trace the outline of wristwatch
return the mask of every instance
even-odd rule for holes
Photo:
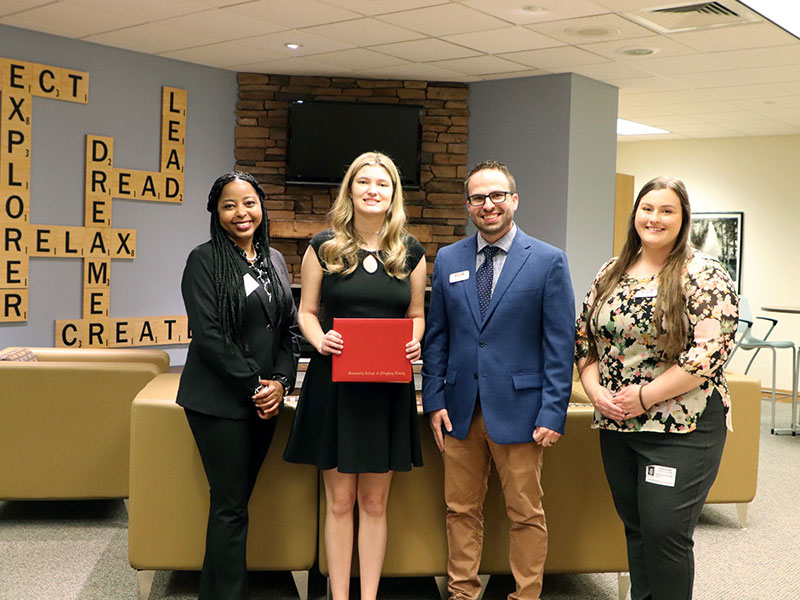
[[[284,391],[284,396],[288,395],[291,391],[288,379],[282,375],[278,374],[272,375],[272,380],[279,382],[282,386]]]

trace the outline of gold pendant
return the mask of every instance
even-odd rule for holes
[[[367,254],[362,261],[362,265],[365,270],[370,274],[375,273],[378,267],[378,263],[377,260],[373,254]]]

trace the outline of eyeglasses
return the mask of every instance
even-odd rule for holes
[[[495,205],[505,202],[507,195],[512,193],[509,191],[494,191],[488,194],[475,194],[467,197],[467,201],[471,206],[476,207],[483,206],[487,198]]]

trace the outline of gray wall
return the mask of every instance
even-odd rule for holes
[[[208,214],[204,208],[209,187],[218,175],[233,168],[235,112],[237,97],[236,73],[231,72],[0,25],[0,56],[89,72],[89,104],[77,104],[43,98],[33,98],[31,185],[31,222],[36,224],[83,225],[84,153],[86,133],[114,137],[114,166],[142,170],[158,170],[160,143],[161,87],[165,85],[187,90],[187,131],[184,205],[178,205],[114,199],[112,226],[137,230],[137,251],[135,261],[114,260],[111,269],[111,317],[185,315],[179,287],[182,270],[189,250],[208,238]],[[10,345],[54,346],[54,320],[81,318],[82,260],[52,257],[30,259],[29,320],[23,324],[0,324],[0,348]],[[174,363],[183,364],[185,347],[168,347]]]
[[[577,302],[581,301],[600,264],[611,255],[613,240],[613,214],[615,181],[617,88],[573,74],[560,74],[544,76],[470,83],[469,166],[491,157],[508,164],[516,180],[520,201],[515,221],[526,233],[565,250],[568,256]]]
[[[618,88],[578,75],[572,75],[569,147],[568,201],[567,216],[566,250],[570,263],[571,273],[576,292],[576,302],[582,302],[584,296],[601,265],[613,255],[614,200],[616,181],[616,122],[618,111]]]

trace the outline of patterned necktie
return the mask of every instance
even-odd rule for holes
[[[476,281],[481,318],[484,319],[491,299],[492,291],[492,285],[494,272],[493,259],[500,249],[494,246],[485,246],[482,251],[485,257],[484,262],[481,264],[476,273]]]

